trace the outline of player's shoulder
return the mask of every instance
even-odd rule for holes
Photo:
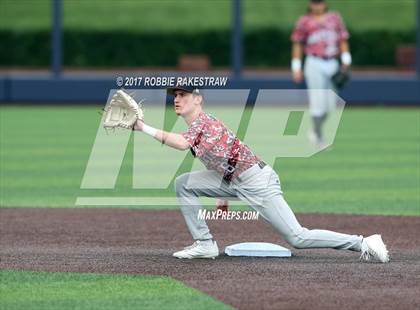
[[[305,24],[309,21],[311,20],[311,15],[309,14],[305,14],[301,16],[300,16],[297,21],[297,25],[301,25]]]
[[[192,124],[192,126],[207,128],[210,126],[212,126],[217,120],[216,118],[209,114],[204,112],[201,112],[197,118],[196,118]]]
[[[202,113],[201,114],[202,120],[209,122],[215,122],[219,121],[218,119],[211,114],[209,113],[204,112]]]
[[[341,14],[337,11],[328,11],[327,13],[330,18],[338,19],[342,19]]]
[[[207,126],[207,128],[216,129],[224,127],[226,127],[223,122],[216,117],[211,114],[207,113],[203,113],[203,120],[204,122]]]

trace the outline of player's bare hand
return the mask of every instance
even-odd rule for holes
[[[229,207],[228,201],[220,199],[217,199],[216,204],[216,209],[219,209],[223,211],[224,212],[228,211],[228,207]]]
[[[303,79],[303,75],[301,70],[293,72],[293,79],[295,83],[301,83]]]
[[[341,64],[341,70],[345,72],[347,72],[350,68],[350,66],[345,64]]]
[[[141,131],[143,130],[144,122],[142,120],[138,119],[134,125],[134,128],[132,129],[136,130]]]

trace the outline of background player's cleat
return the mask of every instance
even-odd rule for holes
[[[311,129],[310,129],[307,134],[308,138],[308,139],[313,145],[317,145],[319,141],[319,139],[315,132]]]
[[[173,256],[182,259],[206,258],[211,258],[213,259],[219,255],[219,250],[216,242],[215,241],[207,242],[202,242],[198,240],[191,245],[183,249],[185,250],[179,251],[174,253]]]
[[[313,129],[309,130],[307,134],[309,142],[313,145],[317,147],[319,149],[323,149],[327,147],[328,147],[328,145],[324,140],[323,138],[318,136],[315,132]]]
[[[361,249],[362,253],[360,258],[363,260],[369,261],[372,257],[377,260],[383,263],[389,262],[389,256],[388,251],[381,237],[381,235],[377,234],[376,234],[363,239]]]

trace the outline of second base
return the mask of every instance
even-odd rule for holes
[[[229,256],[241,256],[262,257],[291,257],[291,251],[284,247],[274,244],[270,243],[258,242],[244,242],[246,243],[241,243],[230,245],[225,248],[225,253]]]

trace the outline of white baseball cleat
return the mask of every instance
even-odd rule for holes
[[[360,258],[363,260],[368,261],[373,257],[375,259],[383,263],[389,262],[389,256],[388,251],[381,237],[381,235],[377,234],[376,234],[363,239],[361,249],[362,253]]]
[[[180,251],[173,253],[173,256],[182,259],[206,258],[211,258],[213,259],[219,255],[219,250],[216,242],[212,240],[210,245],[209,242],[202,242],[198,240],[196,242]]]
[[[307,134],[308,138],[308,139],[312,144],[317,145],[319,142],[319,138],[314,131],[315,130],[310,129]]]
[[[325,149],[330,146],[325,142],[323,138],[318,137],[314,131],[313,130],[309,130],[311,131],[308,131],[308,136],[309,142],[313,145],[319,150],[321,150]]]

